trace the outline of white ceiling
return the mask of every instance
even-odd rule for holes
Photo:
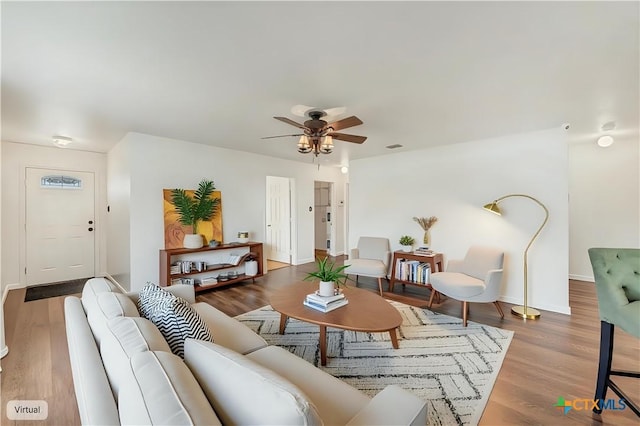
[[[351,160],[392,152],[384,147],[399,142],[407,150],[551,128],[570,122],[569,138],[575,143],[594,142],[603,124],[613,120],[617,124],[614,135],[639,135],[639,2],[631,2],[179,2],[2,2],[2,141],[50,145],[53,134],[73,137],[75,149],[106,152],[129,131],[133,131],[307,162],[313,157],[296,153],[296,138],[261,140],[263,136],[297,133],[295,128],[271,118],[282,115],[301,122],[290,110],[297,104],[326,108],[346,106],[345,116],[357,115],[365,124],[342,131],[369,137],[362,146],[338,141],[335,153],[321,158],[323,164],[347,164]]]

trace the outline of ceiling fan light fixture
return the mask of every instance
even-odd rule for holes
[[[321,152],[325,154],[328,154],[332,152],[334,147],[333,143],[333,139],[332,136],[328,135],[322,138],[322,143],[320,147]]]
[[[336,129],[338,131],[363,124],[362,120],[355,116],[348,117],[329,123],[321,118],[327,115],[324,111],[313,110],[306,113],[310,118],[302,124],[285,117],[275,116],[273,118],[302,130],[304,132],[298,134],[267,137],[261,139],[267,139],[290,136],[301,136],[297,144],[297,149],[299,153],[311,153],[316,157],[320,154],[329,154],[333,152],[334,146],[333,139],[352,143],[361,144],[367,139],[366,137],[342,133],[335,133]]]
[[[307,153],[311,152],[312,148],[309,142],[309,138],[305,135],[301,136],[297,145],[298,148],[298,152],[306,154]]]

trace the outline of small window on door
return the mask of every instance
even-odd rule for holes
[[[41,188],[58,189],[82,189],[82,180],[71,176],[55,175],[49,175],[41,178]]]

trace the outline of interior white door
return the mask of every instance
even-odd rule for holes
[[[267,259],[273,260],[281,262],[290,263],[291,241],[291,206],[290,182],[288,178],[267,176],[267,183],[266,198],[267,202],[266,211],[266,247]]]
[[[95,273],[94,258],[95,243],[94,194],[94,173],[26,168],[26,284],[30,285],[93,277]]]

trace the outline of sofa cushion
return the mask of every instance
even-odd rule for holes
[[[80,299],[73,296],[69,296],[64,299],[65,322],[70,364],[73,378],[73,387],[75,392],[81,424],[86,425],[112,425],[118,423],[118,414],[117,407],[112,395],[107,376],[103,367],[100,353],[96,345]],[[69,388],[64,390],[70,392]]]
[[[207,325],[187,301],[168,292],[153,284],[147,284],[140,293],[138,304],[141,314],[155,324],[166,340],[174,354],[184,358],[184,342],[186,338],[193,338],[213,342],[213,337]]]
[[[483,280],[478,279],[466,274],[457,272],[438,272],[431,275],[431,283],[434,288],[452,298],[462,300],[467,300],[476,296],[480,295],[486,291],[486,286]]]
[[[97,298],[98,294],[106,292],[116,292],[118,291],[114,284],[105,278],[92,278],[87,280],[83,288],[81,299],[85,312],[88,312],[97,306]]]
[[[247,358],[277,374],[296,386],[310,398],[317,410],[325,425],[345,425],[369,403],[370,399],[367,395],[344,382],[317,368],[303,359],[280,347],[274,346],[268,346],[244,356]]]
[[[97,294],[96,301],[96,306],[87,312],[87,318],[97,342],[99,344],[107,329],[107,323],[110,319],[118,317],[139,317],[138,311],[135,305],[128,296],[122,293],[112,292],[105,292]]]
[[[322,424],[314,406],[300,389],[277,374],[253,362],[245,356],[213,343],[188,339],[185,344],[185,361],[200,384],[211,404],[223,423],[249,425],[266,424],[270,425],[309,424]],[[310,369],[316,369],[310,365]]]
[[[155,325],[145,318],[137,317],[118,317],[107,321],[107,330],[101,339],[100,350],[103,362],[114,396],[118,399],[119,388],[125,374],[130,374],[130,364],[129,359],[136,353],[147,351],[158,351],[171,352],[170,348],[162,335]]]
[[[118,404],[120,416],[120,420],[123,425],[148,425],[152,424],[173,425],[217,425],[221,424],[203,392],[191,372],[180,358],[170,353],[146,351],[134,354],[130,359],[131,374],[126,375],[125,380],[122,384]]]
[[[259,335],[246,325],[220,311],[207,303],[196,303],[191,306],[200,316],[207,325],[211,332],[214,341],[218,344],[242,354],[245,354],[267,346],[267,342]]]

